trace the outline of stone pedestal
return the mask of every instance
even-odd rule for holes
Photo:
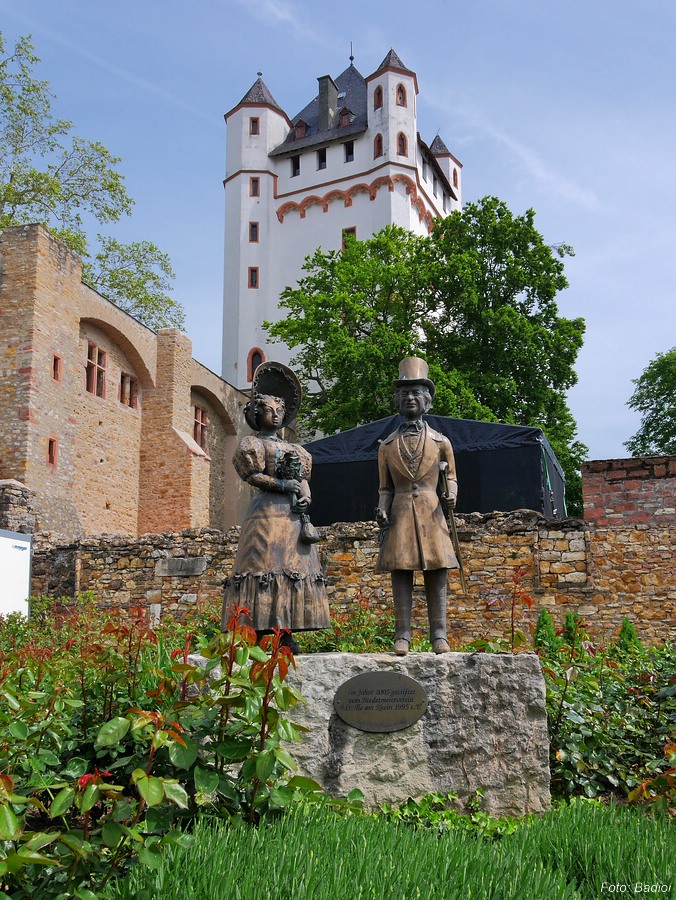
[[[354,788],[363,790],[368,808],[384,803],[396,804],[432,791],[456,792],[460,808],[480,789],[484,792],[483,808],[492,814],[517,816],[549,809],[550,801],[549,747],[545,703],[545,685],[537,657],[529,652],[511,655],[454,653],[445,654],[413,653],[401,658],[390,654],[325,653],[297,656],[297,670],[289,672],[289,680],[307,700],[288,714],[293,721],[310,729],[301,743],[290,746],[302,773],[312,777],[332,793],[344,795]],[[427,693],[428,707],[420,720],[403,730],[386,733],[366,733],[347,724],[335,713],[333,702],[336,690],[348,679],[367,671],[399,671],[421,683]]]

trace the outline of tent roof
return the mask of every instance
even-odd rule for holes
[[[435,429],[450,438],[455,452],[488,451],[532,445],[536,443],[542,444],[563,478],[563,472],[543,432],[539,428],[452,418],[432,415],[427,415],[423,418]],[[401,416],[393,415],[374,422],[310,442],[303,446],[312,454],[314,465],[330,463],[346,463],[376,459],[380,442],[395,430],[402,420]]]

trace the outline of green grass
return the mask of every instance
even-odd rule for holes
[[[675,897],[676,832],[665,818],[649,818],[637,810],[607,808],[580,800],[545,816],[525,821],[516,832],[492,843],[467,832],[438,832],[394,824],[376,816],[336,817],[322,810],[297,810],[282,819],[264,823],[256,829],[201,820],[196,827],[196,845],[190,849],[171,848],[158,870],[136,868],[126,879],[110,888],[109,898],[182,900],[305,900],[424,898],[499,900],[596,900],[610,894],[604,883],[626,884],[626,894],[634,896],[634,885],[673,885],[658,896]]]

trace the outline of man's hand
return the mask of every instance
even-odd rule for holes
[[[376,508],[375,513],[377,523],[380,528],[384,528],[388,527],[390,523],[388,515],[385,511],[380,508]]]

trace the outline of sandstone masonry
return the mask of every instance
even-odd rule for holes
[[[456,572],[450,574],[448,616],[450,638],[457,647],[482,634],[500,634],[509,624],[509,596],[517,566],[527,569],[521,586],[533,596],[533,608],[519,610],[519,621],[534,624],[540,607],[545,605],[559,624],[567,610],[580,611],[594,633],[607,636],[617,631],[624,616],[629,616],[644,639],[657,643],[672,635],[676,624],[676,524],[662,527],[630,526],[597,527],[576,519],[552,523],[531,510],[488,515],[476,514],[457,518],[461,547],[468,583],[468,594],[463,596]],[[223,579],[231,574],[240,530],[236,527],[224,533],[216,530],[188,530],[175,534],[146,535],[136,539],[104,536],[69,542],[53,542],[48,535],[35,535],[32,592],[59,596],[92,589],[103,607],[117,607],[138,604],[159,604],[162,614],[183,615],[193,604],[220,604]],[[330,599],[337,610],[347,610],[363,601],[375,609],[390,609],[392,602],[389,576],[374,571],[378,549],[377,526],[373,523],[341,523],[321,530],[325,540],[320,547],[329,582]],[[414,615],[420,628],[425,626],[426,612],[422,579],[417,576]]]

